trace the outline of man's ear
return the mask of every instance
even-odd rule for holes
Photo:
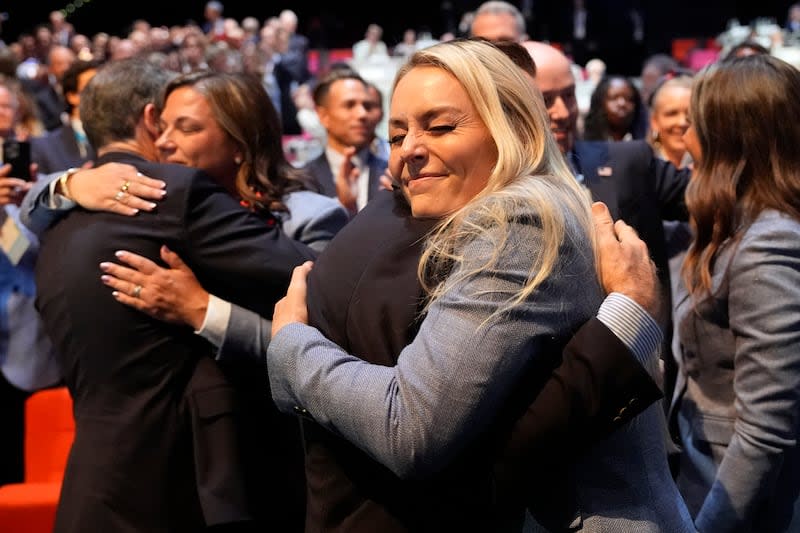
[[[159,125],[159,117],[155,105],[151,103],[145,105],[143,117],[144,117],[144,125],[148,132],[154,139],[158,138],[160,134]]]

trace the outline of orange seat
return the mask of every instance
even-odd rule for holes
[[[74,437],[75,430],[71,398],[66,386],[34,392],[27,400],[25,406],[25,479],[23,483],[0,486],[0,533],[50,533],[53,529],[56,509],[67,459]]]

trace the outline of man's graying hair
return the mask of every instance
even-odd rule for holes
[[[175,74],[162,69],[142,58],[131,58],[108,63],[102,66],[81,93],[80,115],[88,140],[96,150],[112,142],[128,140],[134,137],[136,126],[142,115],[146,104],[155,102],[160,92]]]

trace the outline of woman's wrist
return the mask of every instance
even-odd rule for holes
[[[76,173],[80,171],[80,168],[70,168],[65,172],[58,178],[56,188],[56,192],[62,196],[70,200],[74,201],[69,189],[69,181]]]

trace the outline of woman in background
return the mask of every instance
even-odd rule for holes
[[[638,139],[644,139],[647,127],[645,109],[638,90],[631,80],[626,77],[617,75],[608,75],[601,80],[592,94],[589,109],[584,122],[584,139],[599,141],[618,141]]]
[[[669,161],[678,168],[683,168],[691,164],[691,157],[687,150],[683,137],[689,126],[688,117],[693,77],[687,73],[666,74],[657,85],[651,95],[649,104],[650,114],[650,129],[648,140],[657,156],[664,160]]]

